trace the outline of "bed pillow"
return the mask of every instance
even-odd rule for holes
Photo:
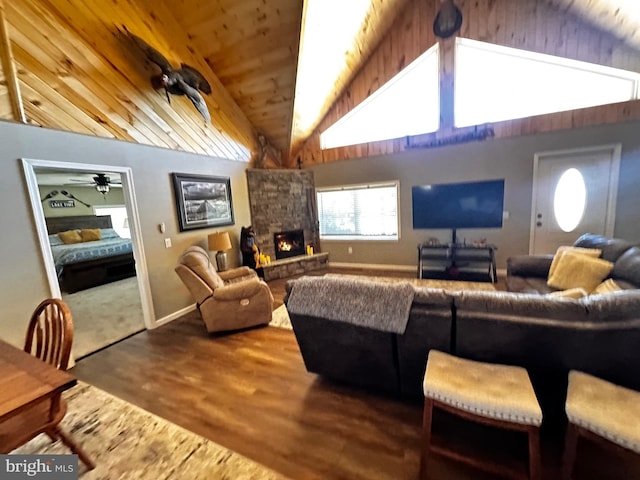
[[[67,230],[69,231],[59,232],[58,235],[64,244],[73,244],[82,242],[82,238],[79,230]]]
[[[583,254],[592,257],[599,257],[602,252],[600,249],[577,247],[569,246],[559,246],[553,258],[551,265],[549,269],[548,277],[550,278],[553,274],[557,266],[560,259],[564,253],[569,252]]]
[[[565,290],[575,288],[582,288],[588,292],[592,292],[609,274],[613,268],[614,264],[605,260],[571,252],[565,252],[561,256],[553,273],[549,278],[547,282],[548,286],[561,290]]]
[[[81,237],[83,242],[89,242],[101,240],[101,233],[99,228],[95,228],[97,229],[81,229],[80,231],[80,235]]]
[[[104,239],[117,239],[121,238],[117,232],[112,228],[104,228],[99,230],[101,230],[101,238]]]

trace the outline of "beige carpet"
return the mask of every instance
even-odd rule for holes
[[[96,479],[159,480],[166,479],[193,480],[197,479],[254,480],[284,479],[284,477],[238,454],[88,384],[81,383],[64,394],[68,402],[68,412],[62,425],[86,451],[98,466],[93,470],[88,472],[83,463],[79,461],[79,478],[85,480]],[[13,452],[13,454],[71,454],[66,446],[59,441],[54,443],[44,433]]]
[[[133,334],[145,329],[141,303],[136,276],[71,294],[63,294],[63,300],[68,304],[73,316],[74,326],[74,337],[72,355],[77,359],[114,343]]]

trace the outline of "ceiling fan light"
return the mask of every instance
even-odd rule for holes
[[[109,192],[110,190],[110,186],[107,184],[97,184],[95,187],[98,192],[103,194],[103,195]]]

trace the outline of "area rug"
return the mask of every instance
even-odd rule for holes
[[[70,294],[63,294],[63,300],[68,304],[73,316],[74,327],[73,358],[78,359],[145,329],[140,296],[136,276]]]
[[[268,326],[292,330],[292,327],[288,313],[285,305],[282,305],[272,312],[272,319]]]
[[[96,469],[88,471],[85,465],[79,462],[79,478],[86,480],[95,479],[114,480],[119,479],[156,480],[169,479],[192,480],[198,479],[253,480],[285,479],[286,478],[238,454],[88,384],[79,382],[77,386],[65,393],[68,404],[68,412],[62,423],[63,427],[81,445],[96,464]],[[68,448],[59,441],[53,443],[44,433],[13,452],[13,454],[70,454]]]

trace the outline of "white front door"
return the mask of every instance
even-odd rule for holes
[[[581,234],[590,233],[613,236],[613,231],[621,146],[617,144],[591,148],[539,153],[534,156],[534,177],[530,245],[530,254],[554,253],[559,245],[571,245]]]

